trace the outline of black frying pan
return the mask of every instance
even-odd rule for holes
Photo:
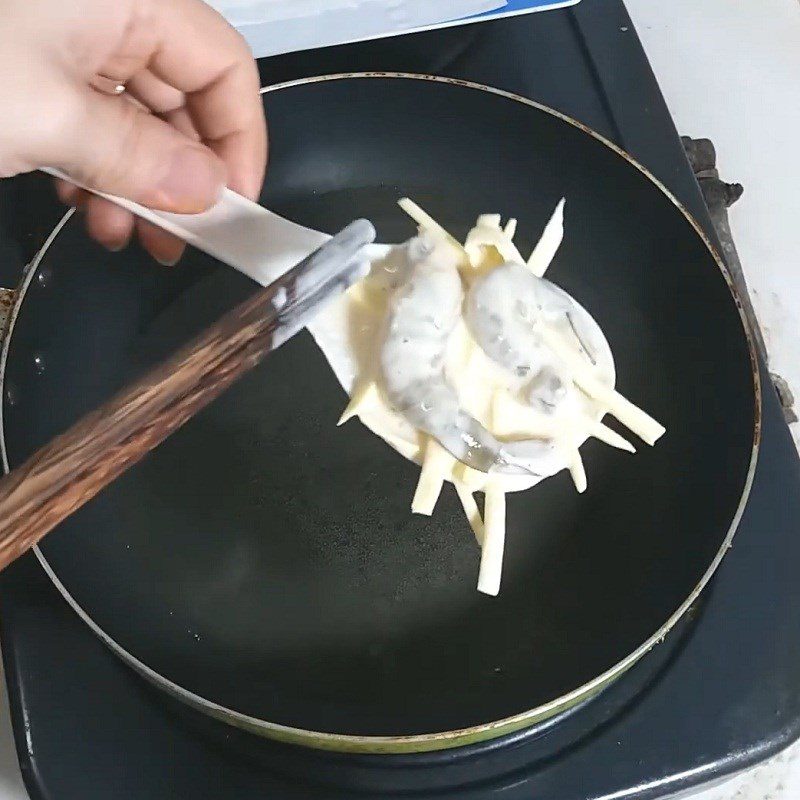
[[[301,334],[48,537],[39,556],[66,598],[113,649],[157,684],[239,727],[322,747],[357,750],[423,750],[466,743],[530,725],[599,690],[665,635],[707,582],[729,544],[746,499],[758,444],[759,391],[753,348],[722,265],[676,200],[630,159],[577,124],[519,97],[452,81],[385,75],[343,76],[280,86],[265,93],[273,148],[264,204],[306,225],[333,232],[358,215],[375,220],[381,241],[400,241],[414,232],[394,200],[408,193],[460,237],[481,211],[519,217],[521,250],[529,250],[560,196],[567,196],[566,238],[548,275],[589,309],[606,333],[616,357],[619,389],[665,424],[669,432],[657,445],[630,456],[592,442],[583,449],[590,489],[579,497],[565,473],[509,500],[508,540],[501,597],[489,598],[475,592],[479,553],[452,490],[446,491],[431,520],[409,514],[418,470],[357,423],[334,425],[347,399],[310,336]],[[75,217],[68,218],[29,272],[19,298],[4,371],[3,424],[7,462],[15,464],[151,364],[160,360],[256,288],[240,275],[194,251],[173,271],[153,265],[136,247],[112,256],[90,242]]]

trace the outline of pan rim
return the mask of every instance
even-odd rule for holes
[[[574,118],[529,98],[480,83],[445,77],[405,72],[366,71],[337,73],[293,80],[260,88],[262,95],[298,86],[332,81],[377,79],[401,79],[453,85],[502,97],[548,114],[578,129],[603,144],[636,169],[670,200],[705,245],[724,278],[738,311],[749,352],[753,379],[754,423],[751,456],[741,496],[722,545],[704,574],[688,596],[653,635],[622,660],[586,683],[548,702],[503,718],[459,729],[419,734],[374,736],[316,731],[263,720],[222,706],[178,685],[146,665],[105,632],[78,603],[63,584],[39,547],[33,548],[41,566],[62,596],[83,621],[104,644],[145,679],[193,708],[234,726],[263,736],[320,749],[367,753],[406,753],[438,750],[472,744],[530,727],[561,712],[592,696],[617,678],[666,637],[687,612],[709,582],[731,545],[745,509],[753,483],[761,439],[762,392],[758,356],[754,337],[737,288],[726,266],[706,233],[684,206],[656,176],[616,144]],[[4,397],[6,368],[15,324],[29,287],[41,262],[75,211],[70,208],[55,226],[38,252],[25,269],[9,316],[0,354],[0,397]],[[4,472],[9,471],[5,434],[4,403],[0,402],[0,455]]]

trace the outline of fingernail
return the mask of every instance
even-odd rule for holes
[[[98,244],[110,252],[115,253],[124,249],[128,243],[127,239],[123,241],[115,240],[108,240],[95,237]]]
[[[180,213],[195,213],[205,210],[216,202],[224,186],[225,181],[224,166],[209,153],[201,149],[193,147],[182,147],[175,152],[168,170],[158,187],[162,207]]]
[[[155,257],[158,263],[165,267],[175,267],[183,255],[179,255],[178,257],[172,258]]]

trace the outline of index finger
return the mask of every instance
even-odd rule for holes
[[[257,67],[246,42],[217,12],[200,0],[164,0],[154,4],[155,26],[159,34],[159,41],[149,65],[150,71],[162,80],[186,95],[186,106],[203,141],[221,157],[228,169],[228,186],[252,199],[257,198],[262,185],[267,155],[267,135]]]

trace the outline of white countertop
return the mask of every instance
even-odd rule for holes
[[[716,145],[721,178],[745,185],[745,196],[730,210],[733,233],[770,355],[771,370],[783,376],[800,400],[800,217],[800,145],[800,2],[796,0],[751,0],[737,3],[732,0],[625,0],[681,134],[711,138]],[[691,800],[789,800],[800,797],[800,747],[796,747],[771,762],[712,789],[690,795]],[[23,800],[27,798],[17,765],[8,717],[4,683],[0,697],[0,800]],[[800,425],[795,424],[793,434],[800,445]]]

